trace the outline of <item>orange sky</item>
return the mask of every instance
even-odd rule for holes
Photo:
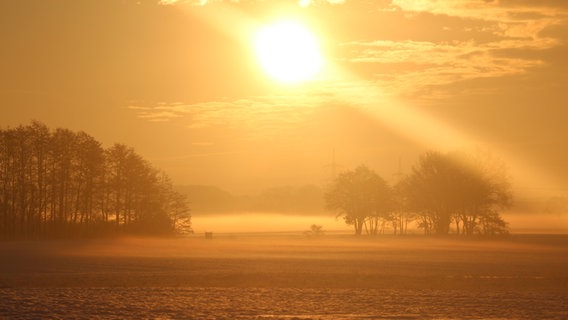
[[[568,196],[568,151],[566,147],[568,112],[568,23],[568,4],[563,1],[436,1],[432,0],[322,1],[282,1],[66,0],[8,0],[0,2],[0,126],[7,127],[39,120],[50,126],[86,131],[108,146],[117,141],[134,147],[141,155],[168,173],[177,184],[217,185],[239,195],[273,186],[323,183],[329,176],[333,151],[343,170],[366,163],[389,181],[398,169],[399,159],[406,172],[424,150],[484,149],[503,159],[509,166],[517,190],[546,195]],[[318,37],[327,63],[318,80],[286,86],[265,76],[254,56],[252,38],[259,27],[277,19],[301,20]]]

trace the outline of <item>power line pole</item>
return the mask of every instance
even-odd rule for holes
[[[403,177],[402,166],[402,158],[403,157],[399,156],[398,163],[398,168],[397,172],[393,173],[394,182],[397,183],[401,181]]]
[[[332,181],[334,181],[337,176],[338,172],[338,170],[341,166],[337,164],[336,158],[336,154],[335,147],[332,152],[332,156],[331,163],[328,164],[323,167],[328,168],[330,169],[329,174],[330,174],[329,179],[330,183]]]
[[[332,177],[331,175],[332,180],[336,178],[337,174],[337,166],[335,154],[335,149],[333,149],[332,156],[331,171]]]

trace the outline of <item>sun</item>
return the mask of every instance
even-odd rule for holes
[[[256,35],[254,45],[256,56],[263,70],[272,78],[280,82],[293,84],[313,79],[323,66],[323,60],[318,41],[312,32],[299,22],[286,20],[273,23],[260,29]]]

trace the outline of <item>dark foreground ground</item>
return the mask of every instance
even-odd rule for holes
[[[502,240],[473,240],[414,237],[404,238],[385,237],[363,238],[332,234],[314,240],[298,235],[255,235],[217,236],[212,240],[197,238],[170,240],[131,239],[65,242],[0,242],[0,319],[330,319],[568,319],[568,235],[545,235],[515,236]]]

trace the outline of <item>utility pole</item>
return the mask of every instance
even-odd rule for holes
[[[402,166],[402,158],[403,157],[399,156],[398,163],[398,169],[394,174],[393,172],[394,183],[397,183],[401,181],[403,177]]]
[[[328,164],[323,167],[328,168],[329,168],[330,172],[329,181],[334,181],[337,176],[338,172],[338,170],[341,166],[337,164],[335,148],[334,148],[332,152],[332,156],[331,163]]]
[[[335,149],[333,149],[332,156],[331,168],[331,172],[332,176],[331,175],[332,180],[336,178],[337,172],[337,166],[335,154]]]

